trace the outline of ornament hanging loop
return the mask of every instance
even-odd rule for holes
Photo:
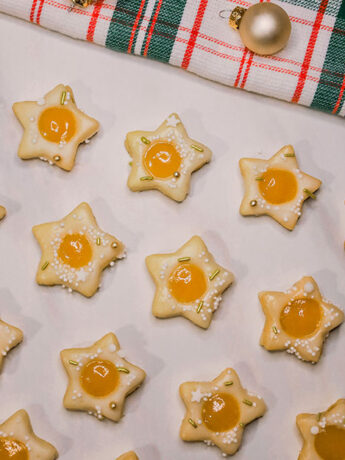
[[[231,10],[222,10],[219,12],[219,16],[220,18],[229,20],[231,14]]]

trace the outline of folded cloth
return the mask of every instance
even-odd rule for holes
[[[71,8],[70,0],[0,0],[0,11],[16,16],[72,37],[96,43],[114,50],[147,57],[175,65],[217,82],[308,106],[339,115],[345,116],[345,0],[274,0],[288,12],[292,23],[292,32],[287,47],[275,56],[263,57],[254,54],[244,47],[237,32],[230,28],[227,20],[220,17],[220,12],[230,10],[237,6],[249,7],[252,3],[242,0],[101,0],[84,9],[79,7]]]

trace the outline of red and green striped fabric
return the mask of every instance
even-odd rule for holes
[[[276,56],[264,57],[255,55],[243,47],[238,34],[219,15],[220,10],[230,10],[236,6],[249,7],[252,3],[244,0],[100,0],[86,9],[70,8],[69,0],[0,0],[0,11],[13,15],[73,37],[96,43],[117,51],[139,55],[175,65],[204,77],[229,85],[344,116],[345,112],[345,2],[338,0],[276,0],[289,14],[292,24],[292,33],[288,46]]]

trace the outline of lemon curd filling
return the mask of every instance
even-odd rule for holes
[[[232,395],[225,393],[216,393],[204,402],[202,408],[202,420],[208,429],[214,432],[225,432],[232,429],[238,424],[240,417],[240,408],[238,402]]]
[[[277,205],[291,201],[296,197],[298,189],[298,184],[295,175],[291,172],[287,170],[271,168],[264,172],[258,182],[259,191],[263,198],[269,203]]]
[[[314,443],[315,449],[320,458],[324,460],[345,460],[345,429],[339,427],[335,425],[328,425],[315,436]]]
[[[28,450],[25,444],[20,441],[6,437],[0,437],[0,460],[29,460],[29,455]]]
[[[157,178],[164,179],[173,176],[173,174],[179,170],[182,160],[180,155],[173,143],[166,141],[159,141],[150,145],[147,150],[143,158],[144,167],[152,176]]]
[[[114,391],[117,387],[120,381],[119,372],[114,364],[107,360],[96,359],[90,361],[82,367],[80,378],[80,382],[83,389],[89,394],[96,397],[105,397]]]
[[[76,120],[72,111],[63,107],[51,107],[44,110],[40,115],[38,122],[38,129],[43,138],[53,143],[68,142],[74,135],[76,131]]]
[[[174,269],[170,275],[168,281],[168,288],[172,295],[178,302],[187,303],[200,299],[205,293],[207,289],[207,281],[204,272],[196,265],[192,263],[183,263],[174,268]]]
[[[316,300],[308,298],[296,299],[292,301],[282,309],[280,316],[280,323],[283,330],[290,336],[298,338],[302,338],[314,333],[319,328],[322,316],[322,312],[319,304]]]
[[[92,257],[92,249],[90,244],[87,238],[83,235],[79,233],[65,235],[57,251],[59,258],[66,264],[73,268],[80,268],[86,265],[91,261]]]

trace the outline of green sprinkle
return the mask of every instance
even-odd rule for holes
[[[278,334],[278,330],[276,326],[273,326],[272,329],[274,333],[274,334]]]
[[[210,279],[211,281],[220,273],[220,269],[216,269],[209,277],[209,281]]]
[[[131,162],[130,160],[129,165],[132,166],[133,164],[132,160]]]
[[[69,360],[69,364],[74,365],[72,366],[77,366],[78,364],[78,362],[73,360]]]
[[[284,157],[295,157],[295,154],[293,153],[288,153],[284,154]]]
[[[244,428],[245,426],[246,425],[242,422],[240,422],[239,425],[240,427]]]
[[[201,300],[198,305],[197,312],[199,314],[204,304],[204,301]]]
[[[245,399],[242,401],[242,402],[247,405],[249,406],[253,406],[253,402],[249,400]]]
[[[321,419],[321,413],[320,411],[317,415],[317,421],[320,421]]]
[[[310,198],[315,199],[316,199],[316,195],[309,190],[307,189],[303,189],[303,192],[307,194]]]
[[[262,181],[265,179],[262,177],[258,177],[254,180],[258,181]]]
[[[48,267],[49,263],[47,260],[42,266],[41,269],[43,271]]]
[[[192,259],[189,257],[180,257],[182,258],[178,258],[178,262],[184,262],[189,261]]]
[[[193,144],[192,143],[191,148],[192,148],[197,151],[199,152],[203,152],[204,150],[203,148],[197,145]]]
[[[144,176],[140,177],[140,180],[142,181],[153,180],[153,176]]]
[[[117,367],[117,370],[120,372],[128,374],[131,372],[126,368],[122,367]]]
[[[101,245],[101,241],[100,237],[97,237],[96,242],[96,243],[99,247]]]
[[[228,381],[223,383],[225,384],[223,385],[228,386],[232,386],[233,385],[233,381]]]
[[[188,422],[196,429],[198,426],[194,420],[190,418],[189,417]]]
[[[151,143],[151,141],[145,137],[143,136],[142,135],[141,140],[142,142],[147,145]]]
[[[64,105],[64,104],[66,97],[66,91],[64,91],[61,93],[60,104],[63,105]]]

